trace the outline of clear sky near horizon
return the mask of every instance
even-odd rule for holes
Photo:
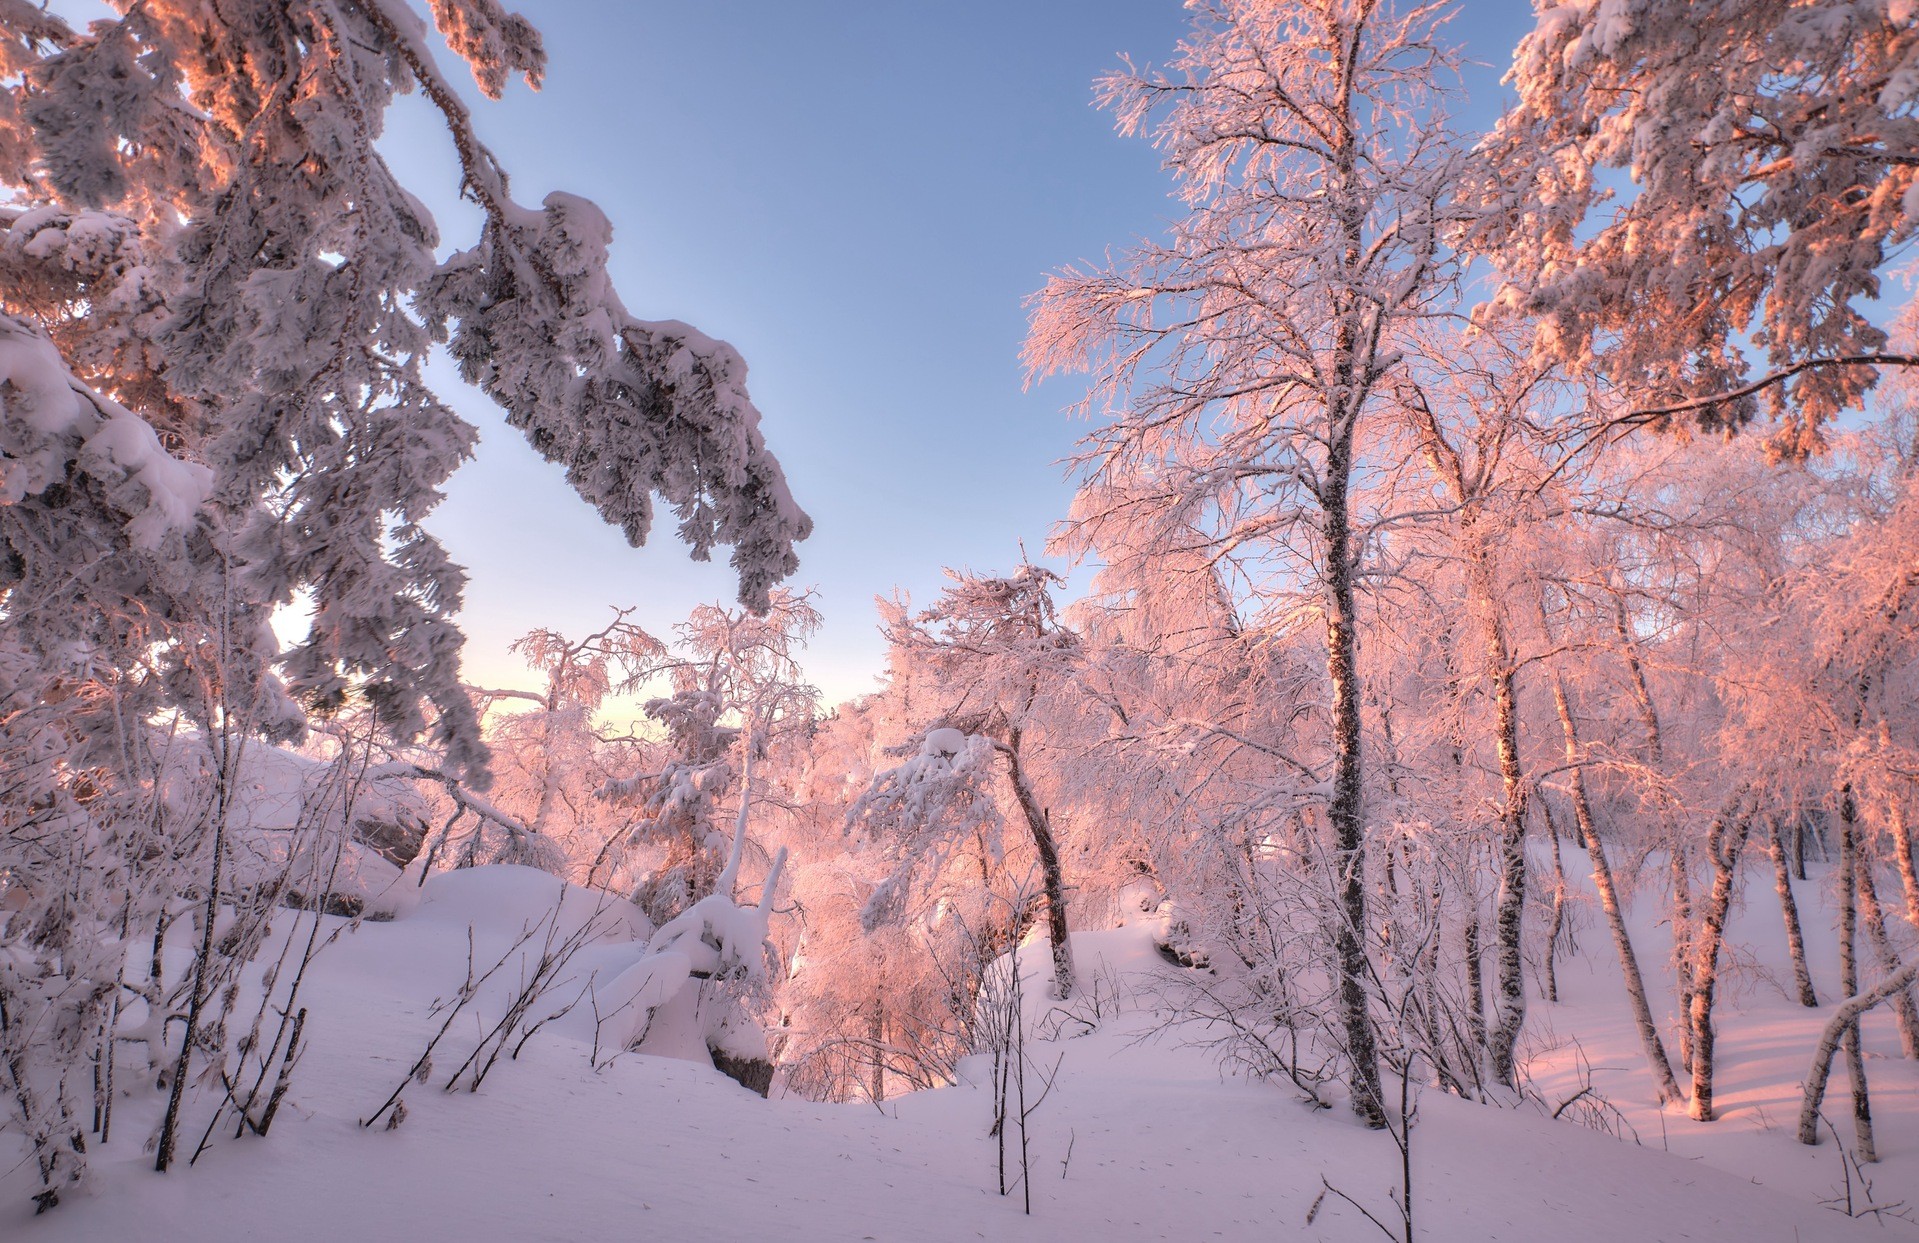
[[[826,627],[809,648],[807,670],[832,703],[872,689],[884,659],[872,599],[901,588],[923,603],[939,591],[944,565],[996,572],[1015,564],[1022,540],[1037,560],[1072,496],[1064,462],[1087,427],[1064,412],[1085,390],[1076,378],[1025,389],[1017,355],[1027,324],[1022,302],[1053,269],[1158,233],[1177,210],[1151,144],[1116,136],[1110,115],[1091,107],[1093,80],[1127,53],[1142,64],[1167,59],[1187,24],[1176,0],[975,0],[965,3],[684,0],[522,0],[518,7],[542,30],[551,63],[541,93],[516,84],[500,103],[474,99],[478,130],[512,173],[514,198],[531,207],[556,188],[593,198],[615,225],[612,272],[627,308],[644,318],[684,320],[742,352],[768,440],[815,525],[793,585],[816,588]],[[429,524],[471,574],[462,615],[469,679],[492,686],[532,684],[507,644],[536,625],[583,635],[629,604],[638,622],[662,635],[695,605],[735,594],[722,551],[709,566],[691,563],[665,521],[644,550],[634,550],[592,513],[485,400],[440,364],[434,382],[483,436]],[[445,135],[415,98],[395,111],[384,146],[403,181],[436,212],[445,243],[469,245],[478,221],[453,195],[458,173]],[[1527,0],[1465,0],[1450,29],[1474,60],[1456,116],[1469,129],[1497,115],[1500,74],[1531,17]]]

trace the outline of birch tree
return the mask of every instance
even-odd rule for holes
[[[607,835],[588,872],[609,882],[635,848],[653,847],[655,864],[639,882],[633,898],[655,921],[664,922],[715,890],[729,842],[748,843],[744,830],[724,824],[729,799],[741,825],[755,801],[767,802],[774,786],[762,774],[777,748],[797,744],[813,723],[819,692],[803,679],[798,656],[822,620],[808,593],[774,588],[762,613],[703,603],[675,627],[676,643],[649,663],[644,677],[665,679],[664,693],[646,700],[641,711],[664,731],[664,741],[642,750],[644,765],[626,760],[624,772],[601,785],[600,798],[615,804],[638,804],[638,818]]]
[[[1496,972],[1494,1021],[1486,1036],[1493,1078],[1509,1087],[1516,1086],[1515,1048],[1527,1011],[1523,971],[1524,912],[1528,890],[1527,824],[1532,785],[1521,755],[1520,643],[1510,598],[1525,592],[1509,569],[1507,551],[1524,539],[1519,532],[1539,515],[1526,512],[1538,490],[1534,480],[1550,475],[1537,454],[1534,409],[1550,400],[1549,373],[1518,358],[1494,334],[1474,334],[1453,347],[1422,350],[1427,357],[1452,359],[1442,369],[1405,386],[1413,438],[1448,512],[1444,516],[1445,544],[1463,579],[1466,622],[1476,646],[1478,681],[1491,698],[1493,742],[1500,787],[1497,801],[1499,881],[1494,918]]]
[[[1336,763],[1326,801],[1340,914],[1334,929],[1343,1042],[1351,1059],[1354,1108],[1373,1126],[1385,1122],[1367,999],[1365,840],[1358,593],[1364,563],[1365,521],[1355,494],[1411,328],[1451,299],[1455,269],[1442,239],[1459,159],[1439,105],[1455,54],[1439,40],[1443,6],[1388,7],[1371,0],[1201,0],[1189,34],[1163,70],[1125,68],[1101,80],[1099,94],[1123,133],[1153,138],[1186,212],[1163,243],[1137,245],[1111,267],[1060,271],[1036,297],[1025,357],[1032,375],[1088,370],[1096,381],[1088,406],[1111,416],[1087,441],[1082,461],[1090,485],[1140,479],[1177,501],[1219,555],[1241,560],[1267,602],[1308,600],[1324,631]],[[1094,527],[1131,521],[1124,506],[1081,518]]]

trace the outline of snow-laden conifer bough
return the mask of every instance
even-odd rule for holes
[[[423,363],[438,345],[607,521],[635,545],[649,537],[660,502],[697,559],[729,544],[742,602],[761,610],[811,528],[765,444],[738,353],[685,324],[633,318],[607,279],[610,222],[590,201],[560,191],[524,208],[436,56],[434,33],[404,0],[325,0],[211,5],[185,0],[89,5],[0,0],[0,731],[0,755],[12,775],[0,846],[8,951],[0,961],[0,1089],[13,1126],[31,1137],[47,1206],[81,1179],[106,1105],[90,1068],[111,1062],[128,946],[146,940],[170,1018],[161,1073],[175,1098],[157,1137],[159,1167],[176,1160],[184,1112],[228,1107],[218,1090],[226,1037],[217,989],[229,943],[212,934],[231,890],[227,798],[251,739],[298,736],[306,712],[369,703],[387,736],[432,739],[440,775],[478,793],[490,779],[479,717],[459,681],[461,572],[421,524],[476,435],[423,380]],[[460,163],[460,192],[484,213],[479,235],[439,258],[437,226],[375,146],[396,94],[418,91],[438,114]],[[493,0],[431,0],[432,25],[490,98],[517,75],[537,87],[546,57],[534,27]],[[214,795],[162,815],[166,750],[202,750]],[[270,610],[298,599],[312,607],[303,638],[283,654],[266,625]],[[197,949],[186,971],[162,965],[160,941],[192,905]]]

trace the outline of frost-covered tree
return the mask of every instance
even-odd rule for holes
[[[547,685],[539,701],[539,755],[530,758],[528,776],[537,778],[534,787],[539,792],[529,823],[536,833],[547,833],[566,770],[577,766],[577,758],[561,754],[559,734],[590,735],[590,717],[600,709],[610,693],[639,686],[665,652],[664,645],[629,620],[623,609],[612,623],[580,640],[571,640],[549,629],[535,629],[514,643],[513,649],[544,677]]]
[[[1753,417],[1763,396],[1778,451],[1800,455],[1819,447],[1821,424],[1861,397],[1882,363],[1914,364],[1919,356],[1887,349],[1887,334],[1868,315],[1886,269],[1919,230],[1919,31],[1903,0],[1640,0],[1634,3],[1537,4],[1536,27],[1520,42],[1508,80],[1519,97],[1488,140],[1479,241],[1508,278],[1499,300],[1536,318],[1536,347],[1543,355],[1588,367],[1616,389],[1635,422],[1695,419],[1709,426],[1735,426]]]
[[[1458,642],[1471,654],[1457,664],[1471,676],[1446,679],[1455,690],[1467,687],[1490,708],[1489,737],[1498,778],[1496,850],[1499,880],[1494,909],[1495,1002],[1486,1037],[1492,1075],[1502,1085],[1516,1085],[1515,1050],[1527,1008],[1523,972],[1524,916],[1529,887],[1528,832],[1532,786],[1522,757],[1519,673],[1523,642],[1510,600],[1526,592],[1513,546],[1541,515],[1535,501],[1541,480],[1553,477],[1549,460],[1543,461],[1536,419],[1553,398],[1546,372],[1521,360],[1494,334],[1441,332],[1420,354],[1444,364],[1423,369],[1405,387],[1410,436],[1424,467],[1411,491],[1440,510],[1428,524],[1439,537],[1435,567],[1421,576],[1432,596],[1461,607],[1452,619],[1432,618],[1441,633],[1459,630]],[[1405,538],[1388,558],[1417,555],[1418,539]]]
[[[1008,897],[997,780],[989,750],[986,766],[954,771],[956,730],[927,744],[908,711],[912,701],[897,681],[884,691],[840,705],[808,731],[802,747],[776,753],[766,770],[791,807],[762,821],[761,832],[792,852],[790,903],[779,925],[790,970],[778,993],[781,1018],[779,1057],[789,1089],[818,1100],[884,1099],[901,1091],[955,1083],[959,1059],[975,1051],[976,994],[985,965],[1004,949],[1022,916]],[[856,809],[876,788],[881,790],[870,818]],[[849,815],[871,832],[848,833]],[[958,823],[975,817],[977,832],[965,832]],[[798,770],[775,776],[796,758]]]
[[[878,777],[855,813],[885,827],[895,846],[910,862],[934,840],[954,841],[1002,822],[997,800],[1007,793],[1039,870],[1057,995],[1063,999],[1074,994],[1065,873],[1055,819],[1040,785],[1048,724],[1070,714],[1080,694],[1072,681],[1080,650],[1078,636],[1058,619],[1053,594],[1061,580],[1052,572],[1025,562],[1010,575],[993,576],[947,571],[952,583],[932,606],[913,614],[901,600],[884,604],[882,626],[888,638],[899,692],[915,697],[914,719],[924,733],[917,757]]]
[[[1217,552],[1243,567],[1253,591],[1289,621],[1305,603],[1324,626],[1336,763],[1326,802],[1343,913],[1334,930],[1355,1107],[1375,1126],[1384,1121],[1367,1000],[1364,774],[1358,592],[1366,547],[1362,487],[1414,326],[1449,307],[1456,270],[1444,239],[1460,157],[1436,100],[1456,53],[1440,40],[1443,5],[1386,6],[1369,0],[1200,0],[1189,35],[1164,70],[1116,72],[1100,84],[1101,100],[1117,112],[1121,131],[1153,137],[1187,210],[1165,243],[1137,246],[1117,266],[1056,274],[1037,297],[1026,357],[1034,374],[1090,370],[1113,418],[1090,436],[1084,459],[1090,484],[1117,498],[1172,496]],[[1081,516],[1093,526],[1135,522],[1135,505]]]
[[[1246,888],[1251,876],[1241,868],[1246,845],[1282,828],[1317,799],[1330,758],[1323,712],[1324,677],[1309,640],[1244,625],[1230,562],[1213,556],[1211,536],[1141,498],[1133,513],[1155,521],[1101,526],[1088,550],[1101,563],[1088,597],[1074,604],[1069,614],[1082,637],[1078,729],[1064,732],[1063,783],[1076,801],[1094,807],[1108,883],[1120,888],[1147,878],[1164,904],[1163,943],[1170,953],[1211,960],[1236,959],[1263,971],[1257,911],[1264,900]],[[1075,500],[1075,512],[1110,509],[1115,499],[1088,489]]]
[[[663,923],[714,890],[730,840],[746,841],[728,821],[728,804],[735,820],[744,821],[754,800],[773,801],[774,785],[764,775],[768,760],[802,743],[816,711],[819,692],[804,680],[798,656],[822,620],[808,593],[775,588],[763,613],[703,604],[675,628],[676,645],[649,668],[647,677],[665,677],[670,693],[649,699],[642,710],[664,732],[664,740],[644,749],[647,761],[640,772],[628,768],[602,785],[600,794],[615,805],[636,805],[639,818],[609,834],[590,871],[604,883],[626,863],[628,852],[650,847],[655,853],[634,897],[652,918]]]
[[[82,402],[120,430],[86,433],[88,472],[108,471],[149,496],[137,537],[152,542],[165,525],[218,527],[218,553],[235,578],[227,597],[268,607],[308,593],[313,620],[283,666],[297,695],[324,706],[357,688],[400,734],[433,725],[457,771],[483,764],[476,719],[456,679],[460,574],[420,524],[448,473],[471,451],[474,433],[423,382],[425,355],[440,341],[587,500],[637,544],[650,533],[655,495],[672,507],[696,556],[731,542],[744,600],[760,608],[808,529],[762,439],[737,354],[682,324],[640,322],[624,311],[605,274],[610,227],[590,202],[556,193],[537,212],[518,207],[411,10],[388,0],[209,8],[193,3],[126,3],[114,17],[77,30],[52,9],[10,2],[0,12],[8,78],[0,111],[0,183],[9,193],[0,306],[15,333],[53,343]],[[462,164],[462,189],[485,213],[478,242],[437,260],[435,225],[373,146],[394,95],[417,88],[439,112]],[[537,33],[492,0],[445,0],[433,16],[489,96],[516,74],[537,85],[545,60]],[[17,476],[14,518],[62,505],[64,470]],[[27,572],[60,552],[21,536],[12,541]],[[45,435],[68,425],[48,411],[32,421]],[[161,437],[168,461],[141,446]]]
[[[1919,517],[1912,467],[1912,380],[1900,376],[1894,417],[1842,447],[1881,467],[1827,504],[1821,527],[1845,525],[1832,535],[1816,529],[1770,577],[1766,597],[1750,610],[1749,635],[1736,655],[1738,674],[1727,678],[1728,750],[1765,756],[1763,794],[1777,822],[1822,821],[1838,853],[1839,1013],[1815,1054],[1799,1128],[1802,1142],[1816,1141],[1816,1111],[1834,1052],[1843,1051],[1852,1092],[1856,1149],[1869,1159],[1874,1147],[1860,1019],[1877,1004],[1889,1002],[1905,1056],[1919,1058],[1919,1008],[1912,991],[1919,968],[1885,916],[1888,905],[1919,930],[1919,871],[1915,870],[1911,828],[1919,723],[1912,709],[1919,670],[1919,583],[1910,552]],[[1777,825],[1770,826],[1781,900],[1790,900],[1790,880]],[[1881,889],[1888,875],[1897,877],[1897,897],[1882,904]],[[1788,936],[1797,936],[1789,907]],[[1803,948],[1794,963],[1803,972]]]
[[[665,646],[628,618],[632,609],[621,609],[607,626],[575,640],[547,627],[530,631],[510,646],[545,682],[540,691],[470,687],[469,692],[492,713],[486,724],[486,740],[493,757],[494,784],[484,797],[430,762],[396,765],[439,788],[449,809],[442,827],[430,843],[426,866],[513,863],[540,867],[588,884],[606,880],[593,866],[609,837],[620,831],[605,827],[605,807],[594,795],[625,760],[618,753],[619,736],[605,734],[598,717],[609,695],[629,692],[647,682],[667,655]]]
[[[297,734],[303,708],[327,711],[363,696],[389,736],[431,735],[446,775],[477,791],[488,779],[478,716],[458,679],[461,572],[420,524],[475,435],[423,381],[425,356],[438,344],[629,541],[649,535],[656,500],[670,506],[696,557],[730,543],[745,604],[763,608],[808,528],[762,438],[737,353],[684,325],[630,316],[606,279],[609,222],[587,201],[556,192],[535,211],[520,207],[436,57],[429,26],[398,0],[324,0],[206,5],[187,0],[130,0],[109,6],[0,0],[0,749],[16,788],[1,807],[9,946],[22,974],[0,981],[15,1098],[53,1199],[83,1171],[86,1127],[65,1093],[84,1058],[116,1048],[111,1005],[127,944],[168,922],[182,893],[199,895],[197,947],[179,1022],[166,1023],[171,1100],[156,1162],[171,1163],[185,1084],[206,1079],[202,1024],[244,945],[211,936],[219,906],[234,900],[229,791],[249,739]],[[460,191],[482,209],[479,238],[441,257],[436,226],[375,146],[395,96],[417,90],[439,116],[461,164]],[[537,32],[492,0],[433,0],[432,21],[490,97],[518,75],[537,85],[545,60]],[[208,757],[210,800],[162,815],[166,712]],[[270,610],[299,599],[312,606],[304,637],[283,654],[265,623]],[[27,1002],[25,979],[66,978],[58,1006]],[[48,923],[46,902],[72,914]]]
[[[975,865],[962,884],[986,885],[993,869],[1005,861],[1004,818],[998,803],[998,758],[990,740],[948,726],[928,730],[912,753],[901,762],[878,771],[848,812],[848,824],[860,829],[892,865],[866,896],[861,913],[862,925],[869,929],[901,919],[916,889],[941,893],[935,878],[950,868],[964,872],[969,861]]]

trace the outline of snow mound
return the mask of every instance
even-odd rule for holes
[[[603,939],[614,941],[642,940],[653,931],[643,913],[630,903],[602,892],[575,887],[546,872],[522,865],[500,864],[449,871],[429,877],[422,888],[421,902],[409,920],[473,926],[479,931],[509,934],[541,924],[558,906],[558,935],[569,936],[596,919]]]

